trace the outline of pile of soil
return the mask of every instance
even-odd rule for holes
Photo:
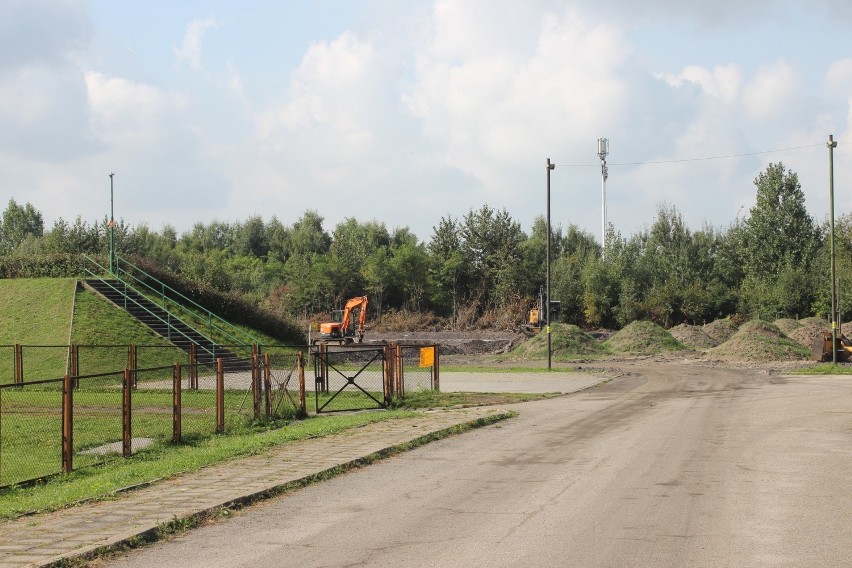
[[[708,349],[716,346],[719,344],[705,332],[703,327],[683,323],[668,330],[675,339],[691,349],[700,350]]]
[[[687,347],[673,337],[671,333],[652,322],[646,321],[636,321],[629,324],[610,338],[605,344],[611,351],[635,355],[648,355],[683,350]]]
[[[585,357],[603,354],[605,350],[602,344],[591,335],[583,331],[575,325],[569,324],[551,324],[551,353],[558,358],[567,359],[579,357]],[[520,343],[509,352],[510,357],[525,359],[543,358],[547,356],[547,334],[542,332]]]
[[[815,339],[822,337],[822,333],[831,331],[830,325],[826,321],[819,318],[807,318],[800,321],[799,327],[789,332],[788,335],[791,339],[809,349],[812,345]]]
[[[735,334],[727,341],[711,350],[712,356],[727,360],[756,362],[789,361],[808,359],[810,355],[809,350],[789,338],[774,324],[758,320],[753,320],[743,324]]]
[[[738,326],[729,319],[725,318],[725,319],[716,320],[702,327],[704,332],[714,341],[716,346],[723,344],[731,338],[738,330]]]
[[[789,336],[791,332],[797,329],[801,328],[802,324],[798,321],[794,319],[790,318],[783,318],[773,321],[774,325],[778,327],[782,332]]]

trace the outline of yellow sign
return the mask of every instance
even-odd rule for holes
[[[432,367],[434,364],[434,359],[435,349],[434,345],[429,347],[422,347],[420,350],[420,363],[419,365],[421,368],[426,367]]]

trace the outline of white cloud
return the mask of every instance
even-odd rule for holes
[[[694,84],[700,87],[702,91],[708,95],[719,99],[726,103],[731,103],[739,96],[742,86],[742,74],[738,65],[734,64],[713,66],[713,70],[694,65],[685,67],[679,74],[661,73],[655,75],[673,87],[680,88],[688,84]]]
[[[175,61],[178,66],[185,64],[189,65],[192,69],[200,69],[201,65],[202,52],[202,48],[201,44],[204,33],[209,29],[214,29],[218,28],[218,24],[212,19],[197,20],[197,19],[190,22],[187,26],[181,46],[174,48]]]
[[[783,61],[778,61],[759,70],[755,76],[746,86],[743,93],[743,105],[748,116],[756,120],[763,121],[772,120],[784,117],[794,105],[801,90],[802,82],[798,72],[790,65]]]

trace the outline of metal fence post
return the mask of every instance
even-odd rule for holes
[[[182,410],[181,399],[182,390],[181,379],[181,368],[180,364],[176,362],[174,365],[173,378],[173,442],[178,444],[181,440],[181,414]]]
[[[384,347],[383,376],[383,382],[384,400],[385,404],[389,404],[392,398],[394,375],[394,370],[395,358],[394,354],[395,350],[395,343],[391,343]]]
[[[136,371],[137,365],[137,349],[135,343],[130,343],[128,347],[128,368],[130,369],[132,381],[133,388],[137,388],[137,375]]]
[[[125,369],[124,373],[123,396],[123,426],[122,449],[123,457],[127,458],[132,455],[131,410],[131,405],[132,401],[131,397],[132,389],[132,375],[130,369]]]
[[[265,414],[267,418],[271,416],[271,365],[269,353],[264,353],[263,360],[263,372],[264,392]]]
[[[258,349],[257,344],[253,344],[252,349],[252,367],[251,376],[252,384],[253,406],[254,418],[259,420],[261,411],[260,404],[261,387],[260,380],[260,370]]]
[[[403,346],[397,344],[395,353],[396,361],[395,370],[396,368],[396,395],[401,397],[405,395],[404,376],[404,367],[403,354],[404,350]]]
[[[439,345],[435,343],[434,347],[433,376],[432,375],[433,382],[432,386],[433,390],[440,391],[439,371],[440,367],[439,358]]]
[[[225,429],[224,396],[224,371],[222,358],[216,358],[216,365],[217,371],[216,384],[216,433],[223,434]]]
[[[63,381],[62,414],[62,471],[67,474],[73,470],[73,387],[70,375],[66,374]]]
[[[23,383],[23,359],[22,346],[19,344],[15,344],[14,349],[14,383]]]
[[[195,343],[190,345],[189,356],[190,371],[189,374],[189,389],[198,389],[197,363],[196,352],[196,347]]]
[[[306,406],[305,377],[305,361],[304,352],[300,351],[298,355],[298,371],[299,389],[300,417],[305,417],[307,414]]]

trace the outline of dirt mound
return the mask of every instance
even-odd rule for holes
[[[801,320],[800,326],[796,329],[788,332],[788,336],[793,340],[807,348],[810,349],[815,339],[822,337],[822,333],[831,331],[830,324],[819,318],[809,318]]]
[[[674,338],[689,348],[700,350],[714,347],[719,344],[711,338],[704,330],[702,326],[695,326],[683,323],[672,328],[669,331]]]
[[[605,344],[608,348],[614,352],[642,355],[646,355],[674,351],[683,350],[687,348],[663,328],[649,321],[634,321],[612,336]]]
[[[575,325],[567,324],[553,324],[551,336],[551,352],[553,356],[562,359],[578,358],[604,354],[605,350],[602,344],[591,335],[583,331]],[[523,341],[510,351],[509,356],[514,358],[531,359],[547,357],[547,334],[542,332]]]
[[[758,320],[753,320],[743,324],[735,334],[727,341],[711,350],[712,355],[730,360],[758,362],[785,361],[790,361],[810,358],[810,352],[800,344],[790,339],[774,324]]]
[[[715,345],[720,345],[729,340],[738,330],[738,326],[729,319],[724,319],[716,320],[702,327],[705,334],[707,334],[715,343]]]
[[[799,321],[789,318],[783,318],[773,321],[774,325],[778,327],[782,332],[788,335],[793,331],[800,328],[802,325]]]

